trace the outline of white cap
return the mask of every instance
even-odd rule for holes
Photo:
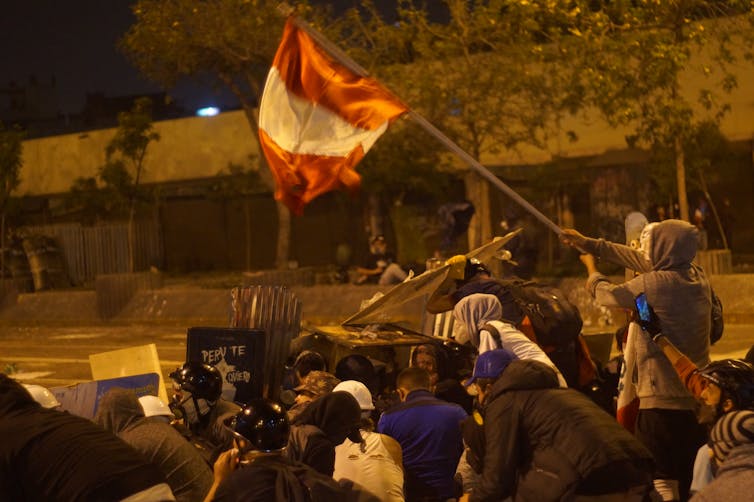
[[[145,417],[156,416],[166,416],[174,418],[174,415],[168,406],[159,397],[152,395],[145,395],[139,398],[140,403],[144,412]]]
[[[45,408],[55,408],[61,406],[61,404],[50,390],[42,386],[30,384],[23,384],[24,386],[31,395],[33,399]]]
[[[367,387],[361,382],[353,380],[348,380],[340,383],[333,388],[333,392],[338,391],[348,392],[350,394],[356,399],[360,406],[361,410],[374,410],[375,408],[373,403],[371,394]]]

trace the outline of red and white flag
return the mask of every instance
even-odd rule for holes
[[[283,202],[296,214],[301,214],[304,205],[323,193],[337,189],[356,190],[360,184],[360,176],[353,169],[392,122],[408,110],[404,104],[372,78],[359,76],[331,59],[308,34],[300,29],[289,19],[286,24],[282,40],[268,75],[259,110],[259,132],[262,148],[276,181],[275,198]]]

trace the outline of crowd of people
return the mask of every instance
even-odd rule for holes
[[[646,225],[636,247],[586,237],[574,230],[563,230],[562,242],[580,249],[588,275],[586,288],[600,305],[624,309],[629,315],[628,328],[620,332],[625,370],[612,407],[596,402],[583,384],[572,368],[589,364],[589,353],[569,334],[566,359],[547,343],[507,282],[495,278],[478,260],[451,257],[448,278],[427,305],[433,312],[452,311],[460,329],[454,342],[432,341],[414,348],[406,365],[398,371],[358,353],[345,356],[331,369],[325,356],[310,349],[294,355],[278,401],[261,398],[237,404],[222,398],[222,374],[210,365],[190,360],[170,375],[173,386],[169,404],[125,389],[111,389],[101,398],[93,421],[58,410],[60,404],[47,389],[22,384],[0,373],[0,500],[249,501],[553,501],[715,501],[748,499],[754,491],[754,367],[746,360],[709,361],[710,334],[713,329],[712,291],[703,271],[693,263],[699,241],[695,226],[673,219]],[[632,270],[627,282],[615,284],[599,272],[597,260],[609,261]],[[647,299],[650,319],[636,309],[639,295]]]

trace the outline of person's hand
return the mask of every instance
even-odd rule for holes
[[[226,451],[221,454],[220,455],[214,464],[213,470],[215,482],[218,484],[228,477],[238,466],[239,459],[238,458],[238,450],[234,448]]]
[[[466,257],[463,255],[456,255],[446,260],[445,264],[450,266],[448,274],[448,277],[454,279],[459,280],[463,280],[465,275]]]
[[[469,493],[465,493],[460,497],[458,498],[458,502],[468,502],[470,494]]]
[[[574,229],[566,228],[562,230],[560,238],[563,243],[569,246],[577,248],[583,248],[587,238],[582,234]]]

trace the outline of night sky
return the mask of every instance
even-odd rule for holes
[[[63,113],[76,113],[82,110],[86,92],[103,92],[109,96],[155,92],[160,88],[140,77],[138,73],[115,48],[115,43],[133,21],[127,0],[4,0],[0,26],[0,85],[5,88],[11,80],[22,86],[28,82],[30,75],[34,75],[41,82],[49,82],[54,75],[57,83],[59,105]]]
[[[87,92],[102,92],[108,97],[158,92],[162,89],[142,76],[115,47],[117,41],[127,30],[134,20],[129,7],[134,0],[0,0],[0,48],[0,89],[6,88],[11,81],[24,86],[32,74],[41,82],[48,82],[55,76],[60,112],[75,114],[82,110]],[[235,107],[236,103],[230,92],[214,91],[211,86],[187,79],[169,92],[181,106],[189,110],[205,106]],[[331,3],[337,11],[353,4],[355,0],[321,0],[317,3]],[[395,4],[395,0],[386,0],[382,4]]]

